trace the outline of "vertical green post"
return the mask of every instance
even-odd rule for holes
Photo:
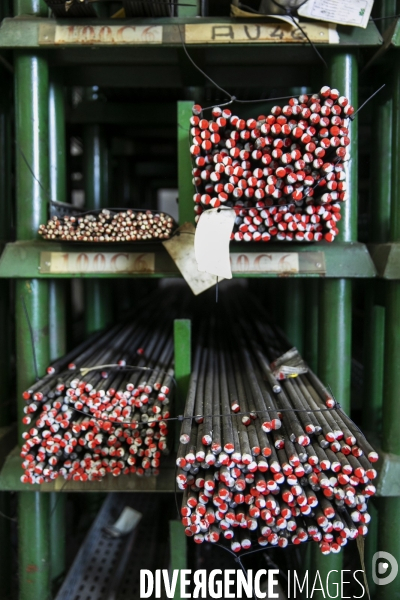
[[[177,384],[177,393],[175,401],[176,410],[176,414],[183,414],[191,371],[191,322],[187,319],[178,319],[174,321],[174,359],[175,377]]]
[[[50,80],[49,91],[49,152],[50,198],[61,202],[66,202],[66,146],[64,92],[63,82],[59,79],[54,77]],[[62,280],[53,279],[49,281],[49,342],[50,362],[66,354],[66,283]],[[50,493],[50,528],[49,532],[51,553],[51,581],[57,580],[65,571],[65,549],[66,529],[65,508],[66,498],[64,494]]]
[[[373,129],[373,143],[374,153],[373,160],[376,167],[376,173],[372,180],[371,200],[370,213],[374,215],[370,225],[370,241],[374,243],[383,243],[388,242],[390,231],[391,187],[392,161],[392,146],[393,128],[392,124],[393,110],[393,98],[385,91],[381,98],[377,97],[375,105]],[[381,413],[383,382],[385,311],[384,303],[384,282],[380,281],[367,282],[366,307],[365,347],[365,383],[364,387],[365,407],[363,427],[378,433],[378,425],[381,419]]]
[[[187,565],[187,538],[184,533],[184,529],[179,521],[169,521],[170,545],[170,571],[185,569]],[[181,596],[180,591],[180,575],[175,589],[174,600],[180,600]],[[187,588],[186,591],[190,591]]]
[[[87,210],[99,209],[107,206],[108,200],[108,150],[101,126],[96,124],[84,126],[84,170],[85,204]],[[85,280],[85,327],[87,335],[105,327],[111,320],[111,289],[108,282],[98,279]],[[98,98],[98,87],[87,89],[87,98],[94,103]]]
[[[48,138],[48,65],[43,55],[28,51],[17,51],[14,58],[15,81],[16,153],[17,240],[36,239],[38,226],[46,220],[49,183]],[[18,280],[16,284],[16,340],[18,419],[21,424],[23,404],[21,397],[22,391],[36,379],[32,349],[34,345],[39,376],[44,373],[49,361],[48,285],[46,281],[34,279],[30,280]],[[19,571],[19,600],[46,600],[50,599],[49,526],[49,497],[44,494],[26,491],[18,494]],[[17,14],[39,14],[43,4],[33,0],[18,0],[15,6]],[[33,334],[33,346],[24,309],[25,303]]]
[[[178,6],[178,17],[197,17],[199,14],[199,6],[200,0],[194,0],[190,3],[186,3],[189,5],[187,6],[182,5]]]
[[[11,182],[12,178],[11,171],[11,157],[13,149],[11,139],[11,101],[12,79],[8,72],[3,70],[0,75],[2,91],[0,98],[0,245],[11,240],[11,217],[12,195]],[[0,337],[1,341],[0,354],[0,388],[2,392],[2,398],[0,402],[0,427],[9,424],[10,420],[11,379],[10,358],[12,354],[10,312],[10,282],[3,281],[0,288]]]
[[[303,285],[305,286],[304,301],[304,310],[303,314],[304,324],[304,357],[307,363],[313,371],[318,372],[318,329],[319,307],[318,297],[319,291],[319,281],[305,279]]]
[[[329,279],[321,282],[319,305],[318,373],[325,385],[330,385],[336,398],[346,413],[350,414],[351,347],[351,300],[352,294],[351,281],[343,279]],[[348,199],[342,210],[342,219],[340,223],[340,232],[337,241],[348,242],[357,240],[357,202],[358,198],[357,165],[357,135],[358,131],[357,118],[350,124],[351,150],[351,159],[346,165]],[[341,94],[348,97],[352,105],[358,107],[358,75],[356,55],[352,52],[336,51],[330,56],[328,83],[339,90]],[[333,583],[340,583],[340,571],[342,567],[342,553],[323,557],[318,548],[313,548],[313,564],[320,573],[323,582],[330,570],[337,570],[336,576],[330,578]],[[319,591],[315,596],[316,600],[322,600],[324,594]]]
[[[304,290],[303,281],[300,279],[290,279],[285,282],[284,305],[284,321],[283,328],[291,345],[297,348],[300,353],[303,354],[304,338]]]
[[[400,456],[400,438],[397,426],[400,418],[400,404],[398,400],[398,392],[400,381],[400,281],[386,281],[385,347],[383,397],[382,416],[382,449],[386,451]],[[396,60],[393,73],[393,120],[392,143],[392,170],[391,193],[390,236],[391,241],[400,243],[400,177],[399,168],[400,146],[400,64]],[[378,550],[388,552],[400,563],[400,539],[397,533],[400,526],[400,497],[383,497],[379,503],[380,511],[378,541]],[[398,596],[398,577],[391,583],[378,587],[376,597],[380,600],[389,600]]]
[[[384,372],[385,322],[386,315],[385,300],[386,281],[366,281],[367,289],[365,307],[365,321],[364,392],[363,429],[377,434],[381,434]],[[373,243],[386,243],[389,239],[391,199],[393,116],[393,90],[388,87],[376,97],[374,105],[373,134],[372,144],[373,152],[371,159],[376,166],[375,174],[371,181],[371,193],[369,210],[371,215],[370,232],[369,240]],[[367,565],[371,565],[373,556],[378,549],[378,533],[381,526],[381,517],[385,500],[376,499],[371,507],[371,521],[365,547],[365,559]],[[380,4],[380,17],[386,17],[396,13],[396,0],[383,0]],[[377,587],[372,578],[370,569],[366,569],[371,594],[375,597]],[[376,22],[383,33],[391,22],[389,18]]]
[[[193,200],[194,188],[192,182],[192,164],[190,150],[190,138],[189,134],[190,126],[190,118],[192,115],[192,108],[193,102],[187,101],[182,101],[177,103],[178,116],[178,130],[177,134],[178,140],[178,182],[179,224],[181,225],[186,222],[195,223],[195,214],[193,208]]]
[[[3,69],[0,75],[2,91],[0,98],[0,244],[10,240],[11,230],[11,157],[13,149],[11,145],[11,101],[12,77]],[[11,420],[11,400],[13,392],[11,382],[10,358],[12,354],[10,312],[11,314],[10,281],[3,281],[0,288],[0,389],[2,389],[2,397],[0,401],[0,427],[9,425]],[[10,551],[11,539],[11,523],[8,519],[0,518],[0,537],[2,541],[0,547],[0,588],[6,600],[11,599],[12,581],[12,559]],[[7,492],[0,492],[0,513],[10,515],[10,502],[11,494]],[[3,9],[2,17],[7,16],[7,12]]]

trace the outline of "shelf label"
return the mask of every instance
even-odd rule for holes
[[[129,273],[135,274],[154,273],[155,269],[155,253],[106,252],[41,252],[40,257],[40,273],[59,274],[103,274],[110,273],[114,274]]]
[[[57,25],[55,29],[54,43],[63,45],[67,44],[90,45],[94,44],[109,45],[155,44],[162,44],[162,26],[115,25]]]
[[[232,272],[236,274],[262,273],[295,274],[300,272],[299,265],[299,254],[294,252],[288,253],[267,252],[253,253],[245,253],[235,253],[230,255]]]
[[[185,43],[192,44],[212,43],[219,44],[254,43],[303,43],[308,40],[299,29],[288,24],[283,23],[279,24],[274,23],[268,24],[249,23],[243,24],[218,24],[207,23],[203,24],[193,24],[185,25]],[[316,43],[325,43],[330,44],[339,43],[339,37],[336,31],[336,26],[323,23],[314,24],[310,23],[302,23],[302,27],[312,41]]]

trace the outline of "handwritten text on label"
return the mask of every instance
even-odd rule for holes
[[[263,43],[267,42],[274,43],[280,43],[284,42],[295,43],[305,43],[307,39],[300,30],[285,24],[280,25],[272,24],[194,24],[185,26],[185,43]],[[317,25],[307,23],[303,28],[311,40],[318,43],[338,43],[339,41],[335,28],[322,23]]]
[[[112,44],[116,45],[143,44],[162,44],[162,26],[110,25],[73,25],[69,26],[57,25],[55,35],[55,44]]]
[[[236,253],[230,255],[232,272],[245,274],[248,273],[299,273],[299,258],[298,253],[275,253],[261,252],[259,253]]]
[[[41,253],[41,273],[100,273],[154,273],[155,267],[155,253],[149,253],[108,252],[53,252],[49,253]]]

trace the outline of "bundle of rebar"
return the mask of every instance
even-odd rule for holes
[[[349,119],[355,110],[338,90],[324,86],[318,94],[294,96],[283,106],[275,105],[268,114],[245,120],[238,117],[227,107],[213,106],[211,119],[204,118],[202,106],[193,105],[193,115],[190,120],[192,141],[190,148],[194,163],[192,174],[196,192],[193,197],[196,222],[204,210],[221,206],[233,207],[237,215],[231,240],[253,242],[276,240],[281,241],[333,241],[339,232],[338,225],[342,203],[347,198],[344,162],[349,160]]]
[[[230,319],[224,317],[212,328],[207,323],[208,339],[197,342],[177,457],[177,486],[184,491],[181,515],[186,534],[199,543],[229,540],[233,551],[238,552],[253,547],[296,545],[311,540],[318,542],[322,554],[337,553],[350,540],[367,533],[370,516],[367,509],[367,499],[377,491],[372,482],[377,474],[373,466],[378,456],[359,429],[340,408],[331,394],[311,370],[280,381],[275,376],[276,359],[290,348],[282,334],[265,322],[262,310],[253,311],[259,318],[241,319],[238,315],[251,312],[238,305]]]
[[[87,1],[77,0],[44,0],[55,17],[68,18],[97,17],[97,13],[94,7],[94,4]]]
[[[148,210],[135,210],[131,209],[123,210],[102,209],[98,211],[93,211],[79,215],[65,215],[61,217],[54,216],[45,224],[40,225],[38,232],[44,239],[77,242],[105,242],[109,243],[169,239],[175,226],[174,219],[165,213]]]
[[[171,0],[123,0],[123,5],[126,17],[170,17],[177,16],[176,11],[177,3]]]
[[[20,480],[25,483],[44,483],[63,476],[66,480],[83,481],[100,480],[109,473],[114,476],[131,474],[144,475],[158,475],[161,454],[167,452],[167,419],[170,414],[170,401],[173,394],[173,359],[172,316],[156,317],[153,311],[143,309],[135,320],[116,325],[106,331],[93,336],[67,355],[52,363],[46,374],[22,394],[26,402],[23,421],[27,428],[23,435],[24,442],[21,451],[24,473]]]

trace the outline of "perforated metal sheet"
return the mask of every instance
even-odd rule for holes
[[[161,513],[161,497],[153,494],[109,494],[78,553],[72,566],[55,600],[134,600],[139,598],[139,576],[141,568],[154,569],[168,568],[168,539],[158,527]],[[104,527],[114,523],[125,506],[130,506],[141,512],[143,516],[138,526],[132,534],[120,539],[110,539],[101,531]]]

